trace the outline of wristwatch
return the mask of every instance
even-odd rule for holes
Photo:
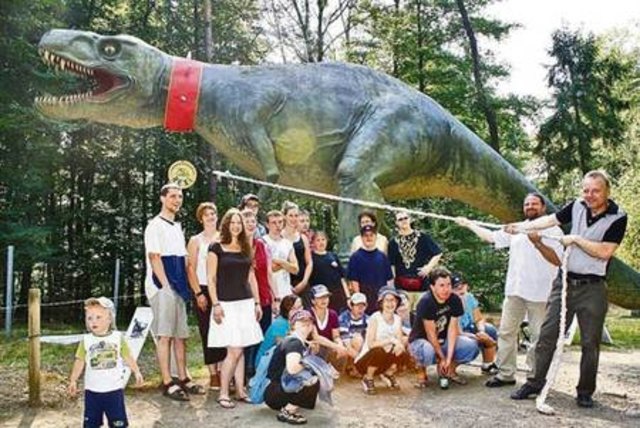
[[[197,294],[196,292],[196,296],[198,297],[201,296],[205,294],[204,290],[201,289]]]

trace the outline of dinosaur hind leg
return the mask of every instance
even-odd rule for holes
[[[340,196],[379,203],[385,203],[379,182],[381,178],[389,175],[394,169],[396,155],[393,142],[389,138],[389,129],[384,127],[384,121],[375,121],[376,126],[362,129],[350,141],[336,172]],[[349,253],[351,239],[360,232],[357,216],[363,207],[344,202],[339,204],[338,218],[340,226],[339,245],[339,255],[344,259]],[[377,222],[381,223],[383,219],[379,218]]]

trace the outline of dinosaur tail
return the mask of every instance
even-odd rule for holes
[[[455,198],[497,217],[502,221],[512,221],[522,218],[522,203],[526,194],[537,190],[523,175],[476,135],[456,120],[450,127],[450,156],[451,162],[445,163],[449,166],[444,173],[444,180],[457,183],[446,196]],[[607,279],[609,301],[626,309],[640,309],[640,274],[619,259],[611,259]],[[548,212],[556,212],[555,206],[547,200]]]

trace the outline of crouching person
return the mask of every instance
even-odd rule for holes
[[[417,305],[416,316],[409,339],[409,349],[416,362],[419,372],[416,387],[423,388],[427,386],[427,366],[437,363],[437,370],[440,377],[440,384],[443,389],[447,388],[450,380],[460,384],[467,382],[456,374],[457,365],[469,362],[476,358],[479,353],[478,343],[473,339],[460,335],[458,320],[464,313],[463,305],[459,297],[452,292],[451,275],[449,271],[443,268],[436,268],[429,275],[429,279],[431,292],[424,295]]]
[[[359,372],[364,375],[362,383],[365,394],[371,395],[376,393],[374,381],[374,375],[379,374],[382,381],[389,387],[393,389],[399,389],[399,385],[395,377],[399,365],[405,363],[407,356],[406,350],[402,342],[402,322],[400,316],[395,313],[401,299],[398,293],[393,286],[384,286],[379,290],[378,303],[380,310],[370,317],[362,351],[356,359],[356,366]]]
[[[302,362],[302,358],[308,351],[309,343],[308,341],[314,330],[314,322],[311,313],[305,310],[300,310],[291,314],[290,323],[292,332],[276,347],[268,369],[267,376],[270,381],[264,393],[265,403],[271,408],[279,411],[277,417],[279,421],[291,424],[303,424],[307,422],[306,418],[298,412],[298,408],[314,409],[320,387],[319,382],[308,382],[295,392],[285,392],[282,385],[282,376],[290,376],[303,375],[306,369]]]

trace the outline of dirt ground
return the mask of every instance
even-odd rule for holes
[[[534,401],[517,402],[509,399],[510,388],[488,389],[483,384],[486,378],[476,366],[464,366],[459,370],[470,382],[465,386],[454,385],[447,391],[440,390],[432,377],[428,390],[416,390],[411,386],[412,374],[404,374],[400,379],[401,391],[388,391],[378,384],[378,396],[364,396],[359,381],[346,378],[340,380],[334,395],[335,408],[320,402],[315,410],[306,412],[311,427],[415,427],[427,424],[438,427],[557,427],[640,427],[640,351],[626,352],[602,352],[598,388],[595,395],[596,407],[592,409],[580,409],[574,403],[574,387],[577,382],[579,351],[572,350],[565,353],[560,375],[547,402],[556,409],[554,417],[537,414]],[[190,403],[177,403],[164,398],[156,390],[140,391],[128,391],[127,406],[131,427],[241,426],[280,427],[284,425],[275,420],[275,412],[262,405],[243,404],[232,410],[223,410],[215,403],[216,393],[192,398]],[[44,407],[34,411],[26,406],[26,387],[23,373],[9,372],[0,374],[4,395],[2,401],[4,420],[0,422],[1,427],[81,427],[82,400],[72,401],[59,398],[64,395],[64,387],[59,379],[44,379]],[[519,381],[524,380],[524,373],[519,373]]]

